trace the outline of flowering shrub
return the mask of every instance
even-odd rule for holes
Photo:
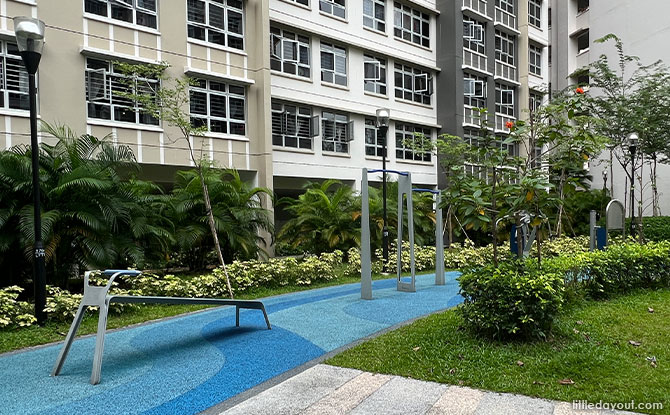
[[[0,289],[0,328],[15,326],[23,327],[33,324],[36,320],[32,313],[32,308],[29,303],[21,301],[17,301],[18,296],[24,290],[20,287],[16,286],[11,286],[6,288]]]

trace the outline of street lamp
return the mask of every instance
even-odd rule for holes
[[[631,171],[630,194],[631,224],[630,225],[630,235],[634,237],[635,235],[635,208],[634,204],[635,198],[635,157],[638,145],[639,140],[639,136],[635,133],[631,133],[628,137],[628,144],[631,157]]]
[[[383,209],[383,221],[382,248],[384,261],[384,265],[388,263],[389,254],[388,249],[388,238],[387,215],[387,194],[386,171],[387,145],[387,134],[389,126],[390,114],[390,109],[382,108],[376,111],[378,132],[377,139],[382,141],[382,160],[383,180],[382,187]]]
[[[35,314],[38,324],[43,324],[46,319],[45,309],[46,301],[45,253],[41,233],[41,219],[39,173],[39,149],[37,137],[37,110],[36,75],[41,58],[44,42],[45,26],[43,22],[37,19],[26,17],[14,17],[14,30],[19,51],[29,76],[30,120],[31,138],[32,174],[34,213],[34,232],[35,236],[34,251],[34,264],[33,275],[35,295]]]

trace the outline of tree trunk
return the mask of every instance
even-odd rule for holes
[[[453,231],[452,210],[452,205],[450,204],[447,211],[447,230],[448,234],[447,243],[447,248],[451,248],[452,242],[453,244]]]
[[[556,227],[556,236],[560,238],[562,236],[563,228],[562,223],[562,219],[564,208],[564,187],[566,179],[566,175],[565,168],[561,169],[561,174],[559,184],[559,208]]]
[[[493,182],[491,196],[492,194],[492,224],[493,252],[494,267],[498,267],[498,257],[497,234],[497,211],[496,213],[497,206],[495,192],[496,194],[497,174],[497,169],[495,166],[493,169]]]
[[[651,170],[652,193],[653,215],[654,217],[661,216],[660,202],[658,190],[657,163],[658,162],[656,153],[652,155],[653,160],[653,164]]]
[[[188,144],[191,158],[197,169],[203,192],[203,196],[210,229],[219,261],[224,272],[226,283],[230,298],[233,300],[234,296],[226,266],[222,253],[217,233],[208,190],[208,187],[205,181],[201,161],[196,160],[191,143],[189,135],[185,133],[184,135]]]

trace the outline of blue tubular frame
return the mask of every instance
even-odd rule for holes
[[[413,192],[424,193],[431,193],[435,195],[442,193],[438,190],[427,189],[421,188],[415,188],[411,190],[415,191]]]
[[[368,174],[373,173],[383,172],[384,173],[391,173],[396,174],[402,176],[407,176],[410,174],[407,172],[401,172],[396,170],[382,169],[374,169],[372,170],[368,170],[367,172]]]

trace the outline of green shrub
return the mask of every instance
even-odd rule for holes
[[[638,288],[651,288],[670,287],[670,242],[653,242],[643,245],[633,242],[611,245],[604,251],[587,252],[551,259],[544,264],[545,269],[562,273],[565,277],[565,283],[592,298],[604,298]]]
[[[0,328],[16,326],[23,327],[33,324],[36,320],[33,314],[32,306],[26,302],[17,300],[23,289],[17,286],[11,286],[6,288],[0,289]]]
[[[643,217],[643,233],[646,240],[651,241],[670,241],[670,216],[664,216],[660,217]]]
[[[525,262],[503,262],[497,268],[492,265],[468,270],[458,278],[461,286],[460,293],[464,299],[464,303],[458,310],[468,327],[480,333],[501,339],[513,337],[527,337],[544,338],[550,331],[553,321],[563,302],[563,276],[553,272],[541,272],[531,261]]]

